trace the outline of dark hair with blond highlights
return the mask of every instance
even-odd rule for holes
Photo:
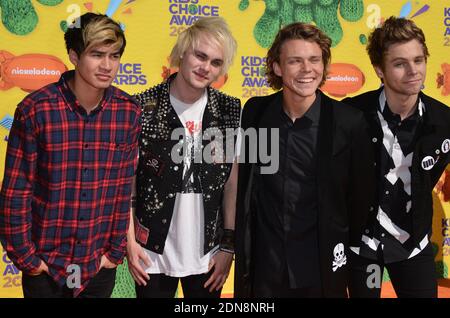
[[[383,70],[385,57],[390,45],[397,43],[405,43],[415,39],[422,44],[425,57],[426,60],[429,55],[429,52],[425,42],[425,36],[423,32],[413,21],[403,18],[399,18],[391,16],[379,27],[373,30],[369,36],[367,48],[366,49],[373,66],[381,67]]]
[[[91,13],[85,13],[76,19],[68,28],[64,35],[66,47],[68,54],[71,49],[73,49],[79,57],[89,47],[101,45],[112,45],[117,46],[121,56],[123,54],[126,44],[125,35],[119,24],[107,16],[106,15]]]
[[[324,66],[324,74],[320,85],[323,85],[326,79],[326,73],[331,60],[331,39],[317,27],[313,25],[298,22],[290,24],[281,29],[276,36],[274,41],[267,54],[266,61],[266,74],[268,82],[273,89],[278,90],[282,88],[282,78],[274,73],[273,63],[280,63],[280,55],[282,46],[286,41],[299,39],[311,42],[317,43],[321,49],[322,53],[322,59]]]

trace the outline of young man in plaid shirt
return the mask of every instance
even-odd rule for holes
[[[51,84],[27,96],[17,107],[13,125],[9,136],[3,185],[0,194],[0,239],[9,257],[22,272],[23,293],[25,297],[110,297],[115,283],[115,268],[122,260],[125,254],[132,177],[134,173],[137,155],[137,142],[140,131],[140,108],[130,96],[111,85],[117,73],[126,42],[123,32],[118,24],[106,16],[90,13],[81,16],[65,34],[65,41],[70,61],[75,65],[75,70],[63,73],[59,82]]]

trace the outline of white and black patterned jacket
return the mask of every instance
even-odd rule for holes
[[[396,248],[396,253],[385,259],[386,262],[397,261],[413,256],[425,248],[431,233],[433,212],[432,191],[450,160],[450,108],[436,100],[420,92],[419,97],[424,106],[415,135],[410,169],[411,175],[410,201],[406,211],[391,211],[391,218],[397,226],[407,229],[409,237]],[[383,140],[384,136],[379,117],[377,113],[379,108],[379,97],[382,92],[382,89],[371,91],[352,98],[346,98],[343,102],[356,107],[364,112],[366,121],[368,125],[374,151],[374,166],[378,177],[375,181],[377,191],[373,196],[373,202],[366,227],[361,235],[361,243],[355,251],[360,255],[369,258],[377,258],[374,250],[376,243],[382,241],[383,244],[393,244],[397,242],[392,240],[384,241],[387,234],[380,230],[379,222],[377,218],[380,204],[380,192],[383,187],[385,171],[379,170],[387,168],[380,162],[384,151]],[[402,213],[402,218],[395,214]]]

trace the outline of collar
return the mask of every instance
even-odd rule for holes
[[[61,76],[57,84],[58,87],[63,97],[66,102],[67,107],[72,111],[79,110],[84,110],[84,109],[79,102],[73,92],[69,87],[68,82],[76,75],[74,70],[64,72]],[[113,88],[114,87],[110,86],[105,90],[104,95],[99,104],[93,111],[94,112],[101,111],[110,100],[113,94]]]
[[[312,122],[318,124],[320,119],[320,116],[321,94],[320,90],[316,90],[316,97],[314,101],[308,109],[303,115],[302,118],[306,117],[307,118]],[[291,120],[284,110],[283,107],[283,99],[282,94],[275,100],[278,102],[277,105],[282,116],[285,117],[291,121]]]
[[[385,106],[386,106],[387,102],[387,100],[385,95],[385,91],[383,88],[379,96],[379,111],[383,114]],[[425,106],[421,98],[419,96],[419,101],[417,109],[420,117],[423,117],[423,115],[425,111]]]

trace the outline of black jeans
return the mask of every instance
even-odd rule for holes
[[[286,267],[281,273],[273,273],[270,278],[268,277],[254,277],[252,285],[252,296],[255,298],[323,298],[323,293],[320,281],[318,281],[312,286],[307,286],[299,288],[291,288],[289,285],[289,277]]]
[[[409,259],[403,261],[386,264],[381,260],[383,256],[380,256],[378,261],[367,259],[351,252],[349,258],[350,272],[349,295],[353,298],[379,298],[381,293],[381,285],[384,267],[387,268],[392,284],[396,293],[399,298],[437,298],[437,278],[434,260],[434,255],[431,243],[429,243],[427,247],[417,255]],[[373,282],[380,282],[377,287]]]
[[[148,281],[146,286],[140,286],[136,284],[136,292],[137,298],[174,298],[178,285],[179,280],[181,280],[184,298],[220,298],[222,288],[217,291],[209,292],[209,287],[204,289],[203,285],[209,278],[212,273],[212,271],[205,274],[193,275],[179,278],[175,277],[171,277],[164,274],[150,274],[150,280]]]
[[[48,274],[44,273],[36,276],[31,276],[24,274],[22,276],[22,285],[24,298],[73,298],[73,289],[68,288],[66,285],[62,286],[58,285]],[[116,269],[110,269],[102,268],[89,282],[87,286],[78,296],[80,298],[109,298],[111,295],[115,285]]]

